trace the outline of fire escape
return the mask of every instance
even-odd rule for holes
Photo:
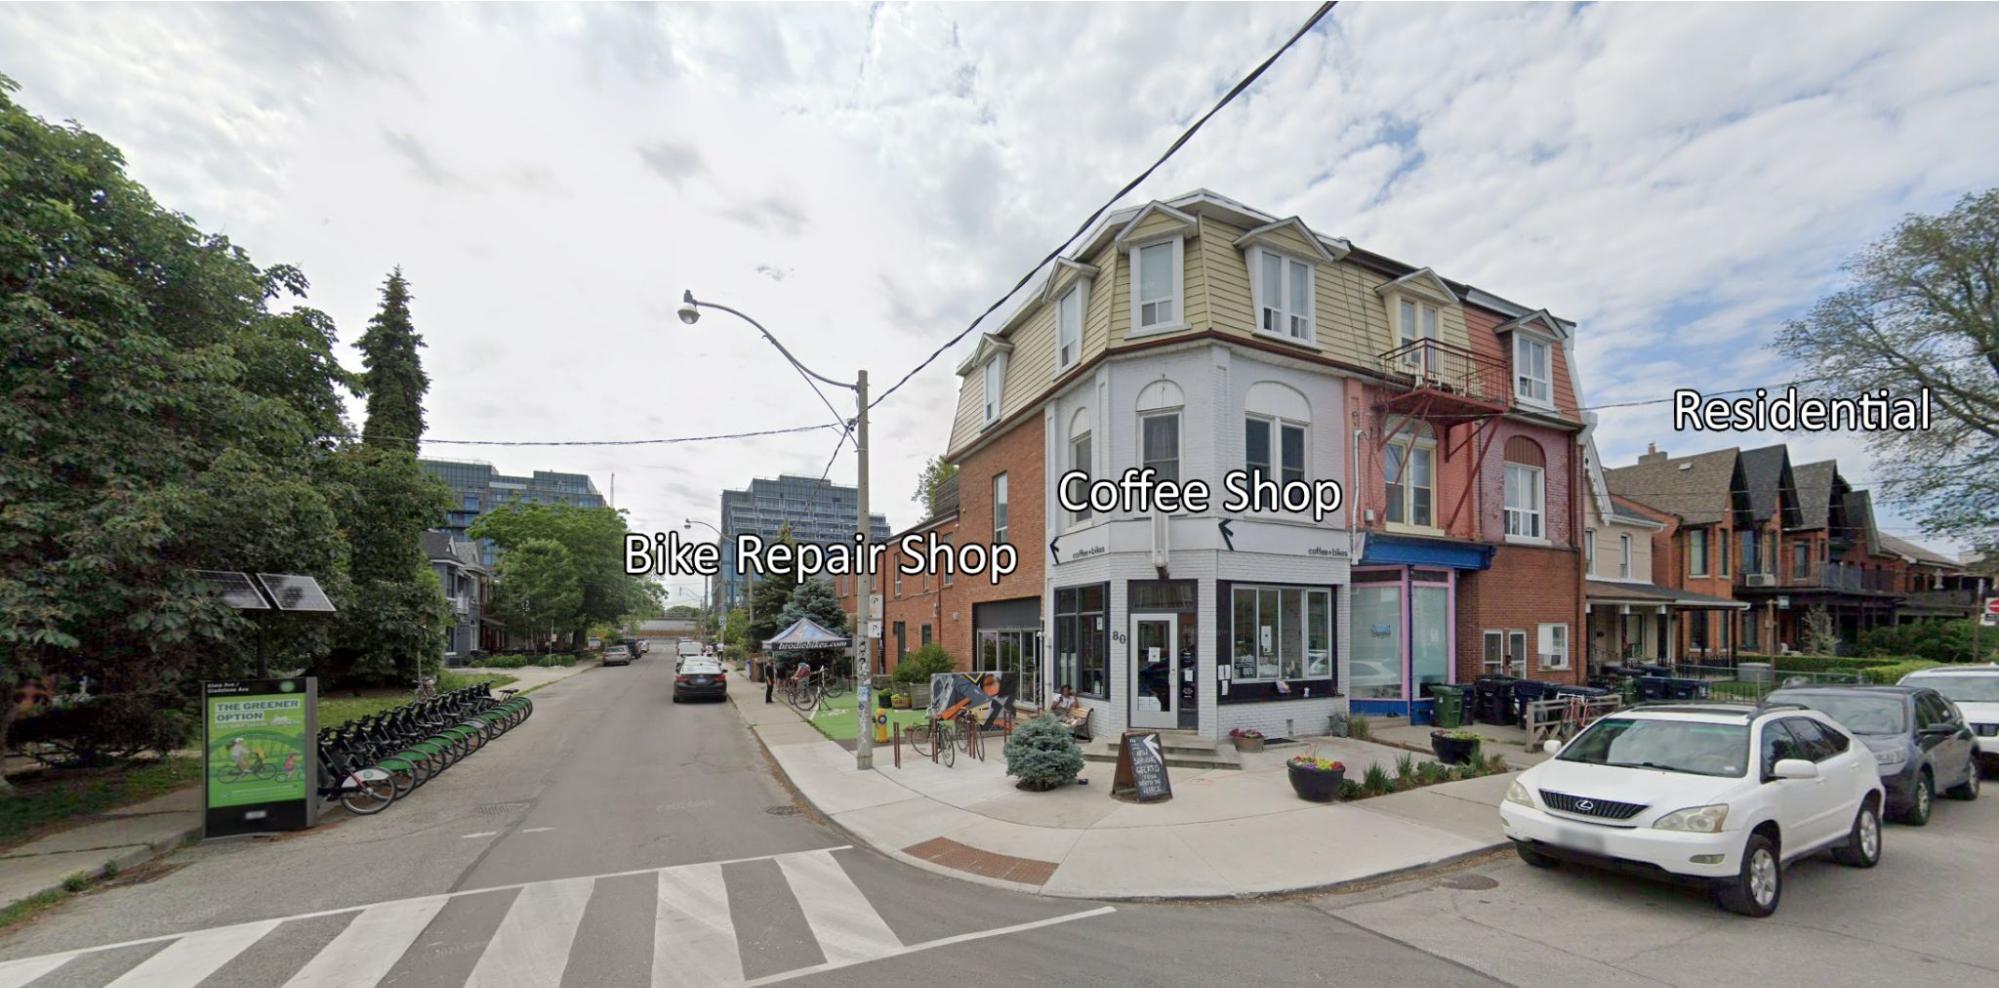
[[[1478,485],[1485,457],[1499,430],[1489,425],[1509,410],[1512,396],[1507,368],[1502,361],[1434,338],[1419,338],[1380,354],[1380,367],[1387,384],[1375,410],[1382,427],[1377,431],[1374,454],[1379,459],[1385,447],[1415,423],[1428,423],[1437,435],[1438,472],[1457,455],[1472,455],[1468,483],[1464,483],[1447,516],[1437,505],[1438,528],[1449,530],[1461,514],[1472,490]]]

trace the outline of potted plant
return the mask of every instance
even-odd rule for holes
[[[891,706],[895,709],[909,709],[911,705],[911,698],[908,692],[897,691],[891,695]]]
[[[1317,757],[1315,751],[1294,756],[1287,760],[1287,773],[1294,791],[1300,798],[1315,802],[1330,802],[1338,797],[1344,777],[1345,766],[1339,761]]]
[[[1477,761],[1483,737],[1475,732],[1463,729],[1445,730],[1431,731],[1432,749],[1439,760],[1448,764],[1470,764]]]
[[[1260,752],[1264,749],[1265,734],[1253,728],[1235,728],[1230,731],[1229,735],[1239,752]]]

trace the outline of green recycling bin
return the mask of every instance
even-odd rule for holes
[[[1435,725],[1441,728],[1460,728],[1464,722],[1464,700],[1465,688],[1459,685],[1441,684],[1430,684],[1428,688],[1435,699]]]

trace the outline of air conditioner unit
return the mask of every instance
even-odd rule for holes
[[[1745,574],[1746,585],[1753,588],[1760,587],[1774,587],[1777,583],[1777,578],[1774,574],[1766,573]]]

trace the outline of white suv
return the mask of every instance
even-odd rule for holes
[[[1963,719],[1975,733],[1978,766],[1989,775],[1999,768],[1999,664],[1988,663],[1976,665],[1942,666],[1911,673],[1899,681],[1901,685],[1926,687],[1935,690],[1958,707]]]
[[[1830,718],[1797,705],[1668,704],[1635,708],[1604,717],[1513,783],[1500,807],[1504,831],[1527,864],[1545,868],[1567,859],[1660,879],[1704,885],[1724,909],[1750,916],[1767,916],[1778,908],[1784,864],[1828,847],[1842,864],[1870,868],[1879,861],[1884,794],[1873,754]]]

